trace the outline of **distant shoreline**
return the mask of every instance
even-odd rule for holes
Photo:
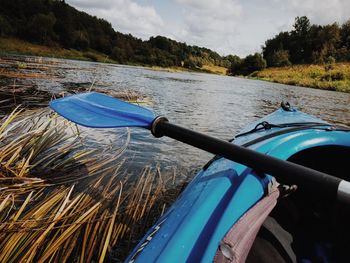
[[[24,55],[33,56],[52,57],[62,59],[69,59],[95,62],[117,64],[122,64],[110,58],[104,54],[97,52],[93,50],[85,51],[80,51],[72,49],[67,49],[56,47],[50,47],[42,45],[35,44],[15,38],[0,38],[0,55],[6,54],[13,55]],[[222,75],[226,75],[227,68],[211,65],[203,65],[202,68],[190,69],[182,67],[164,67],[148,65],[130,63],[123,65],[137,66],[144,67],[148,69],[159,71],[176,72],[197,72],[215,74]]]
[[[350,63],[336,63],[324,65],[295,65],[286,67],[272,68],[267,68],[261,71],[254,72],[247,77],[239,76],[240,77],[289,85],[297,86],[350,93]],[[91,50],[85,52],[71,49],[65,49],[34,44],[14,38],[0,38],[0,54],[19,55],[27,55],[49,57],[106,63],[121,64],[109,58],[104,54]],[[226,75],[226,68],[212,65],[203,65],[202,68],[192,69],[181,67],[164,67],[148,65],[142,65],[130,63],[124,65],[137,66],[152,70],[170,72],[195,72],[208,73],[220,75]]]

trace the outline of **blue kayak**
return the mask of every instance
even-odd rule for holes
[[[264,200],[280,187],[273,177],[254,171],[248,167],[220,157],[215,157],[198,173],[174,203],[146,234],[128,257],[126,262],[211,262],[215,261],[220,253],[230,262],[236,262],[234,253],[241,253],[240,246],[246,249],[252,245],[250,239],[256,235],[248,228],[255,222],[254,217],[261,215]],[[334,126],[322,120],[284,105],[283,107],[243,129],[231,142],[283,160],[287,160],[343,178],[349,175],[345,165],[350,162],[350,133],[348,129]],[[314,238],[309,254],[322,253],[313,251],[324,251],[330,241]],[[228,237],[235,237],[235,233],[241,238],[236,243],[245,241],[248,245],[234,244],[228,243],[228,247],[223,246],[223,240]],[[296,191],[294,200],[298,205],[304,202],[305,194],[302,188]],[[300,252],[305,260],[309,260],[308,252]],[[282,184],[293,185],[293,177],[287,182],[278,182]],[[241,229],[247,228],[247,239]],[[234,252],[232,246],[236,247],[238,251]],[[286,247],[284,242],[281,247]],[[275,201],[271,208],[276,205]],[[260,225],[256,223],[259,230]]]

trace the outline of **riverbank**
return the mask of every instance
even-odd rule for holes
[[[287,67],[273,68],[269,68],[256,72],[252,73],[249,78],[263,80],[278,83],[306,87],[345,92],[350,93],[350,63],[333,63],[335,64],[319,65],[296,65]]]
[[[97,62],[106,63],[119,64],[116,60],[110,59],[107,55],[97,52],[93,50],[85,51],[80,51],[72,49],[66,49],[58,47],[51,47],[30,43],[29,42],[14,38],[0,38],[0,55],[7,54],[14,54],[23,55],[38,56],[59,58],[68,59],[87,61],[93,61]],[[182,67],[171,67],[149,66],[145,65],[129,64],[135,66],[140,66],[159,71],[176,72],[199,72],[217,74],[222,75],[226,75],[227,69],[223,67],[212,65],[204,65],[200,68],[197,68],[194,70]]]
[[[88,61],[92,61],[110,63],[115,63],[117,62],[109,58],[105,55],[94,51],[88,51],[84,52],[76,50],[70,49],[66,49],[55,47],[50,47],[41,45],[33,44],[28,42],[13,38],[0,38],[0,55],[7,54],[14,54],[23,55],[38,56],[49,57],[70,59]]]

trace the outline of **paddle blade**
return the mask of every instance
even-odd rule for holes
[[[97,128],[133,127],[137,127],[150,128],[150,126],[155,117],[153,112],[145,108],[122,101],[104,94],[93,92],[88,93],[84,93],[63,98],[55,100],[50,102],[50,107],[62,116],[71,121],[80,125],[88,127]]]

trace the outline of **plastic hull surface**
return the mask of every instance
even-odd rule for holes
[[[263,178],[256,175],[250,168],[223,158],[219,158],[200,171],[175,202],[162,217],[148,232],[125,262],[212,262],[220,242],[227,232],[243,214],[264,196],[271,178],[267,176]],[[338,145],[350,147],[350,132],[338,131],[328,131],[324,129],[313,128],[287,132],[278,134],[278,132],[288,129],[275,127],[267,130],[263,129],[237,138],[234,143],[242,145],[261,138],[267,138],[250,145],[249,147],[263,153],[285,160],[297,152],[313,147],[328,145]],[[242,133],[252,130],[255,126],[263,121],[275,124],[300,123],[314,123],[327,124],[326,122],[298,111],[285,111],[280,109],[244,129]]]

